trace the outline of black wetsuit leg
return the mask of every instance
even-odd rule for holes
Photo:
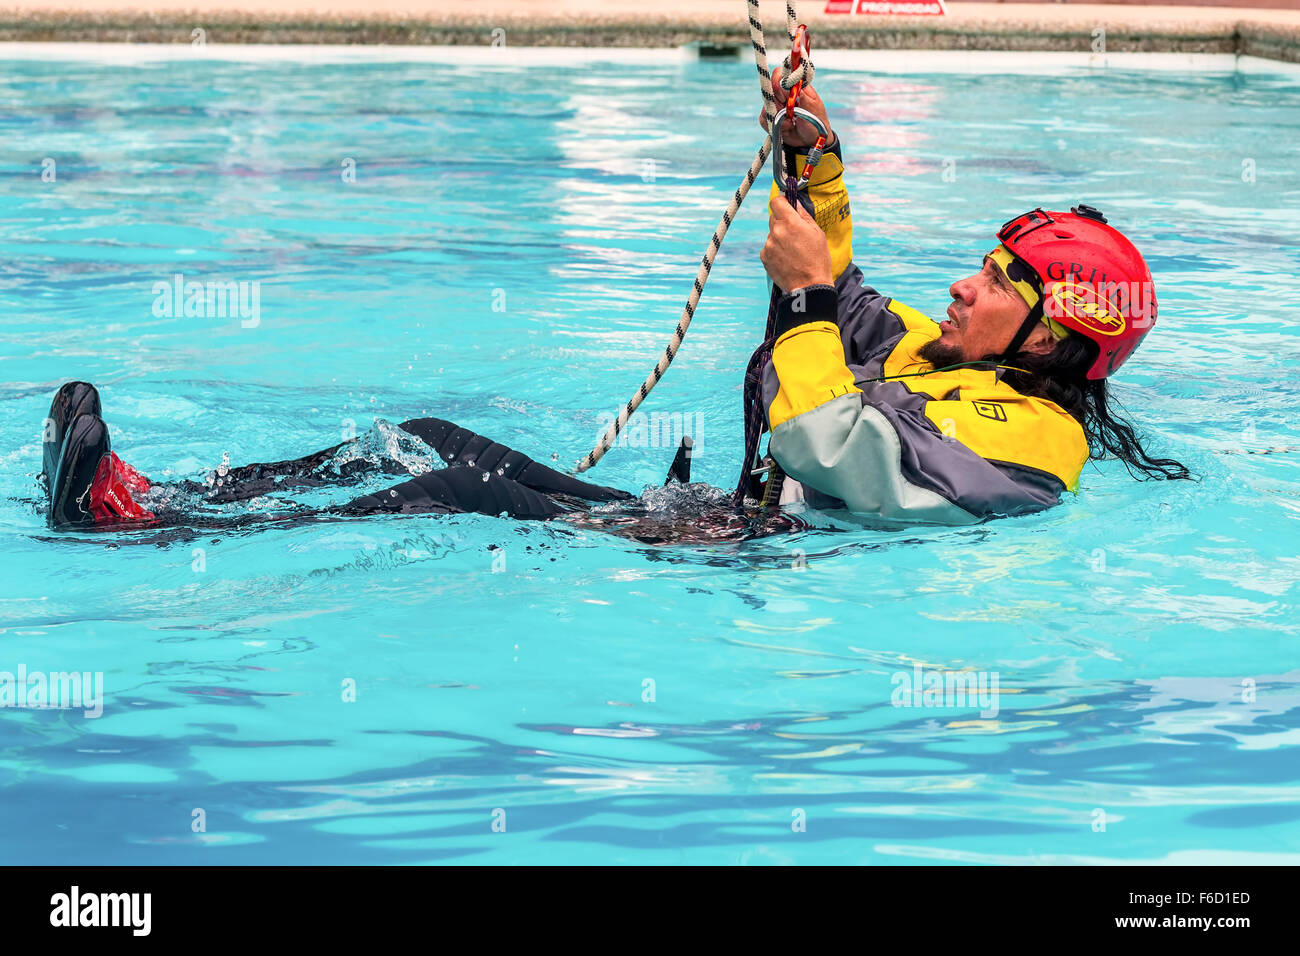
[[[316,487],[350,479],[374,467],[364,460],[344,464],[338,475],[328,478],[316,473],[316,469],[349,442],[343,442],[299,458],[269,463],[254,463],[228,469],[224,475],[210,475],[211,485],[187,480],[178,483],[187,491],[204,494],[208,501],[219,504],[250,499],[278,490]]]
[[[515,450],[447,421],[435,418],[419,418],[400,423],[399,427],[418,437],[436,451],[448,465],[468,464],[515,481],[537,492],[588,502],[602,502],[631,499],[633,495],[616,488],[585,482],[546,466]]]
[[[503,515],[520,519],[549,519],[569,511],[557,501],[518,482],[472,466],[458,465],[422,475],[378,493],[361,497],[336,510],[344,514],[407,513],[479,513],[487,515]]]
[[[633,496],[619,489],[585,482],[542,464],[517,451],[446,420],[421,417],[401,423],[398,427],[427,443],[449,466],[470,465],[492,473],[492,478],[510,479],[543,496],[557,496],[563,505],[576,507],[585,502],[604,502],[629,499]],[[182,488],[204,494],[209,501],[217,504],[250,499],[273,491],[343,483],[375,468],[364,459],[344,464],[337,475],[322,475],[317,469],[349,442],[344,442],[296,459],[235,467],[215,479],[211,488],[195,482],[182,482]],[[514,508],[487,510],[501,503],[491,495],[484,498],[476,487],[462,508],[446,497],[462,486],[458,477],[455,484],[444,489],[434,482],[420,492],[409,489],[412,508],[417,501],[427,501],[433,511],[437,502],[443,502],[449,510],[498,514],[502,509],[513,514]],[[530,496],[521,496],[515,505],[528,513],[518,517],[541,516],[541,510]],[[390,502],[406,496],[401,492]]]
[[[421,418],[402,422],[398,427],[428,444],[450,467],[422,475],[379,493],[362,496],[339,509],[344,513],[477,513],[543,520],[582,507],[587,503],[629,499],[634,496],[618,489],[581,481],[544,465],[515,450],[443,419]],[[296,459],[267,463],[256,463],[230,468],[209,487],[195,482],[182,482],[182,488],[204,494],[207,501],[218,504],[249,499],[277,490],[342,483],[374,469],[374,465],[363,460],[346,463],[338,474],[323,474],[317,470],[349,442],[344,442]]]
[[[626,500],[635,497],[619,489],[585,482],[539,463],[518,451],[439,418],[421,418],[404,421],[399,427],[433,448],[450,467],[415,477],[376,494],[366,495],[330,512],[350,515],[370,513],[477,513],[543,520],[586,507],[588,503]],[[56,392],[46,427],[42,477],[50,493],[50,520],[55,527],[90,521],[83,501],[101,457],[109,451],[108,431],[100,416],[100,398],[92,384],[69,381]],[[376,471],[375,463],[362,459],[342,463],[338,468],[324,471],[320,468],[350,442],[343,442],[295,459],[237,466],[206,483],[184,480],[175,485],[217,504],[246,500],[279,490],[345,483]],[[401,475],[401,467],[392,462],[386,472]],[[178,514],[171,520],[189,520]]]
[[[634,496],[615,488],[583,482],[541,464],[519,452],[444,420],[425,417],[404,422],[399,426],[432,447],[450,467],[422,475],[374,495],[363,496],[344,507],[347,513],[400,512],[471,512],[525,519],[548,519],[583,507],[587,503],[629,499]]]

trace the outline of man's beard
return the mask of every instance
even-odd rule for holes
[[[935,369],[961,364],[965,361],[965,357],[960,346],[949,345],[944,343],[939,339],[934,339],[926,344],[917,351],[918,357]]]

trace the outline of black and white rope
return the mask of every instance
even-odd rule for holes
[[[741,183],[735,192],[711,238],[673,336],[650,374],[621,410],[593,450],[577,463],[576,472],[582,473],[596,464],[617,440],[631,416],[662,378],[681,346],[723,240],[751,187],[763,172],[772,147],[770,131]],[[750,37],[764,102],[764,108],[770,128],[778,108],[771,81],[759,0],[747,0]],[[804,55],[800,69],[792,71],[790,58],[787,54],[780,84],[787,93],[798,81],[810,86],[815,72],[810,57]],[[786,30],[788,41],[793,41],[797,24],[796,13],[792,2],[786,2]]]

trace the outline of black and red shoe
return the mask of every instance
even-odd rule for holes
[[[83,383],[70,383],[57,394],[47,423],[45,476],[50,495],[48,519],[51,527],[62,528],[153,520],[154,515],[135,501],[133,496],[142,494],[151,487],[148,479],[111,452],[108,429],[99,414],[99,398],[93,387]],[[55,434],[60,438],[59,451],[50,465],[50,447]]]
[[[39,480],[48,494],[51,490],[62,451],[65,436],[69,425],[81,414],[102,416],[100,397],[94,386],[87,382],[74,381],[66,383],[56,392],[43,427],[43,469]]]

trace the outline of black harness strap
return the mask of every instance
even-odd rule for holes
[[[761,496],[761,481],[751,473],[758,463],[761,437],[766,428],[766,417],[761,392],[761,386],[764,370],[770,359],[775,340],[775,329],[777,306],[782,293],[774,286],[770,296],[768,317],[763,341],[752,354],[744,375],[743,394],[744,451],[742,469],[732,499],[733,507],[742,508],[746,495],[757,498]]]
[[[1019,328],[999,361],[1003,363],[1008,363],[1017,355],[1021,347],[1033,330],[1034,326],[1043,319],[1043,311],[1042,298],[1039,302],[1030,308],[1028,315]]]

